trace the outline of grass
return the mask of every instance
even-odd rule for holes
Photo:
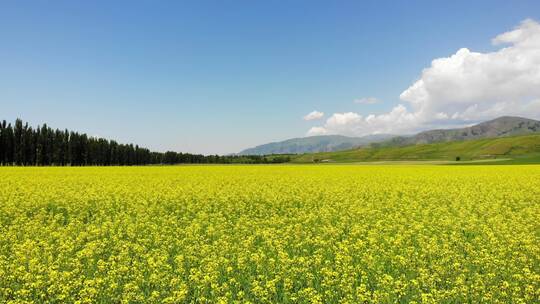
[[[291,162],[296,163],[331,162],[366,162],[389,161],[455,161],[457,156],[462,161],[506,159],[505,161],[495,161],[492,163],[504,164],[540,163],[540,134],[534,135],[494,138],[476,140],[415,145],[400,147],[363,148],[351,150],[332,152],[326,152],[300,155],[292,159]]]
[[[540,153],[534,153],[532,154],[528,154],[524,155],[514,156],[514,158],[506,159],[486,160],[479,162],[480,161],[463,162],[461,163],[457,162],[453,162],[452,165],[521,165],[540,164]]]

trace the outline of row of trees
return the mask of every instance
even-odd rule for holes
[[[44,166],[55,165],[59,166],[110,165],[137,165],[160,164],[203,163],[276,163],[289,161],[289,157],[283,156],[272,157],[258,156],[227,156],[211,155],[207,156],[198,154],[180,153],[169,151],[164,153],[151,151],[133,144],[120,144],[113,140],[92,137],[85,134],[66,130],[52,129],[45,124],[40,127],[33,128],[18,118],[13,125],[4,120],[0,124],[0,164],[25,166],[32,165]]]

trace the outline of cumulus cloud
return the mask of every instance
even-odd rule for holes
[[[329,117],[324,125],[310,130],[308,134],[315,132],[330,134],[363,135],[381,133],[392,133],[396,134],[409,133],[436,127],[457,127],[504,115],[516,115],[540,119],[540,24],[528,18],[513,30],[499,35],[492,40],[493,45],[501,46],[497,51],[485,53],[474,52],[464,47],[449,57],[434,59],[430,66],[423,70],[418,80],[399,95],[402,102],[387,113],[363,116],[357,113],[336,113]]]
[[[307,121],[321,119],[324,115],[324,113],[322,112],[316,111],[312,111],[303,117],[303,119]]]
[[[311,136],[324,135],[328,134],[325,128],[323,127],[313,127],[307,132],[307,136]]]
[[[375,104],[380,102],[380,100],[374,97],[365,97],[363,98],[355,99],[353,102],[357,104]]]

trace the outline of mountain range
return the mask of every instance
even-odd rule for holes
[[[504,116],[492,120],[483,122],[469,127],[450,129],[440,129],[425,131],[409,136],[398,136],[385,134],[371,135],[360,137],[350,137],[338,135],[331,135],[315,136],[300,138],[295,138],[279,142],[275,142],[261,145],[241,151],[238,155],[297,154],[341,151],[368,146],[378,147],[385,146],[401,146],[436,143],[440,142],[461,141],[489,138],[513,136],[540,132],[540,121],[520,117]]]
[[[400,146],[419,144],[425,144],[441,142],[460,141],[487,138],[503,137],[521,135],[540,132],[540,121],[520,117],[505,116],[477,124],[469,127],[453,129],[440,129],[425,131],[419,133],[413,136],[401,136],[395,137],[384,143],[392,145],[402,145]]]
[[[259,155],[282,154],[297,154],[323,152],[328,152],[352,149],[354,148],[388,140],[395,137],[395,135],[389,135],[380,134],[376,135],[370,135],[362,137],[350,137],[339,135],[327,135],[288,139],[288,140],[260,145],[253,148],[246,149],[237,154],[241,155]]]

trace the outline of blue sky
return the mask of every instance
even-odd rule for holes
[[[326,114],[354,112],[362,115],[386,113],[401,103],[400,94],[415,82],[435,58],[448,57],[464,47],[476,52],[493,52],[500,48],[491,44],[491,39],[514,28],[527,18],[540,21],[540,1],[354,1],[192,1],[1,1],[0,6],[0,101],[3,119],[12,121],[18,117],[35,125],[46,122],[53,127],[72,129],[124,142],[131,142],[160,151],[170,150],[203,153],[231,153],[258,144],[306,135],[310,128],[325,123],[301,119],[315,109]],[[375,96],[380,102],[373,104],[357,104],[352,100]]]

